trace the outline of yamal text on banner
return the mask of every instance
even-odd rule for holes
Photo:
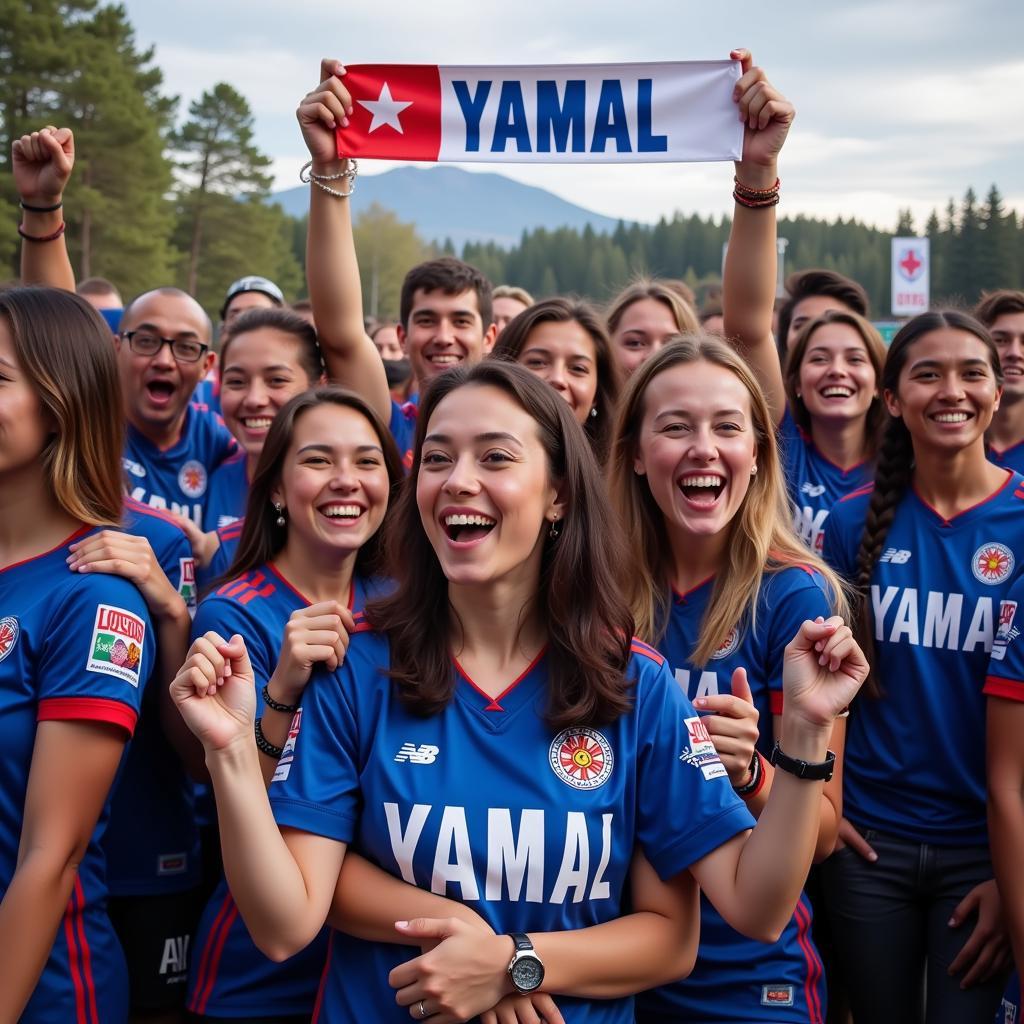
[[[742,154],[743,127],[731,94],[740,74],[740,62],[723,60],[698,62],[500,67],[377,64],[348,66],[342,79],[354,102],[348,126],[335,131],[339,156],[417,161],[574,163],[578,162],[688,162],[737,160]]]

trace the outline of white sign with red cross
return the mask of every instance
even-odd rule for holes
[[[930,298],[929,293],[930,289],[929,238],[892,238],[892,271],[891,276],[892,314],[896,316],[912,316],[928,311]]]

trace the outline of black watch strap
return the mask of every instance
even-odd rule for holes
[[[826,759],[822,762],[814,763],[791,757],[784,753],[776,740],[769,760],[772,765],[785,771],[801,779],[811,781],[828,781],[833,777],[836,756],[832,750],[827,751]]]
[[[525,933],[508,933],[514,944],[515,952],[526,952],[534,950],[533,944]]]

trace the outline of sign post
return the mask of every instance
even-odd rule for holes
[[[913,316],[928,310],[930,298],[930,255],[928,238],[894,238],[892,239],[891,286],[891,311],[894,316]]]

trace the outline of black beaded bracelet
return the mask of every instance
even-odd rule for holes
[[[276,759],[280,758],[283,752],[283,748],[272,743],[266,738],[262,731],[261,718],[256,718],[254,724],[254,732],[256,744],[260,751],[269,757]]]
[[[267,683],[262,689],[261,696],[266,706],[272,710],[282,713],[294,714],[299,710],[300,704],[290,705],[284,704],[273,699],[269,692],[269,686]]]
[[[23,210],[39,213],[43,213],[54,212],[62,208],[63,204],[62,201],[50,206],[43,206],[45,207],[30,205],[22,201],[19,204]]]

